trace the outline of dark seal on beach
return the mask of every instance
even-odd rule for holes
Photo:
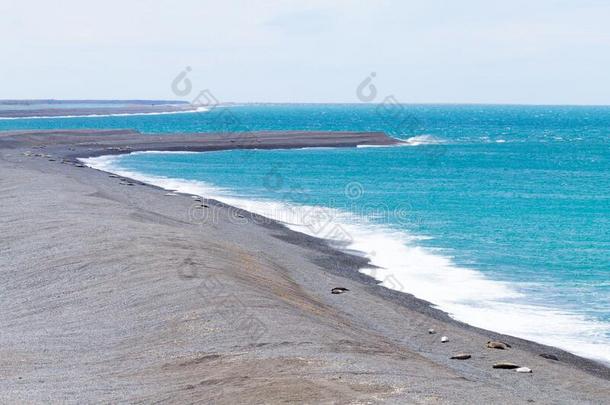
[[[520,367],[520,366],[517,365],[512,363],[506,362],[500,362],[493,365],[494,370],[495,369],[516,369]]]

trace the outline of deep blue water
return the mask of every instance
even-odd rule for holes
[[[0,121],[0,129],[35,128],[135,128],[147,133],[270,130],[381,130],[400,138],[410,140],[411,146],[386,148],[314,149],[283,151],[233,151],[193,154],[137,154],[110,160],[115,169],[147,175],[199,181],[224,190],[214,195],[241,204],[259,202],[250,208],[281,217],[275,201],[293,207],[329,207],[337,209],[333,221],[343,226],[354,247],[364,251],[388,270],[375,275],[387,284],[429,299],[458,318],[474,324],[564,347],[569,350],[610,362],[610,107],[482,106],[425,105],[388,108],[371,105],[250,105],[219,109],[206,113],[147,116],[22,120]],[[299,217],[289,219],[303,224],[310,211],[306,208]],[[325,230],[313,230],[320,236],[328,236]]]

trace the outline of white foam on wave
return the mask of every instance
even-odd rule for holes
[[[368,145],[364,144],[355,146],[358,148],[392,148],[396,147],[413,146],[403,142],[401,143],[386,145]]]
[[[376,268],[367,268],[360,271],[379,280],[385,287],[409,293],[421,299],[428,301],[454,318],[475,326],[561,348],[576,354],[610,364],[610,325],[581,315],[539,305],[528,304],[528,297],[520,292],[517,284],[492,280],[477,271],[456,265],[451,258],[437,251],[416,245],[421,238],[387,226],[376,224],[365,218],[340,210],[324,207],[303,205],[264,199],[255,200],[237,195],[232,191],[213,186],[201,181],[179,179],[148,175],[123,169],[118,163],[120,156],[103,156],[80,160],[88,166],[158,186],[168,190],[197,195],[221,201],[225,203],[281,222],[291,229],[309,235],[333,240],[338,238],[342,242],[347,242],[346,249],[362,252]],[[325,226],[312,226],[311,218],[316,215],[324,219]],[[422,330],[427,329],[427,325],[422,325]]]
[[[436,145],[445,143],[445,141],[441,139],[431,135],[421,135],[417,136],[411,137],[405,140],[406,143],[412,146],[427,145]]]
[[[131,152],[130,155],[134,155],[153,154],[173,154],[178,155],[197,154],[201,152],[189,151],[163,151],[147,150],[145,151],[139,151]],[[104,156],[102,157],[106,157],[108,156]]]
[[[444,140],[431,135],[420,135],[409,138],[405,140],[400,139],[400,143],[387,145],[357,145],[357,148],[389,148],[410,146],[431,145],[439,145],[448,143]]]
[[[132,113],[97,114],[79,115],[51,116],[40,116],[18,117],[0,117],[0,120],[12,120],[35,119],[55,119],[78,118],[98,118],[109,117],[132,116],[166,115],[181,114],[201,112],[206,112],[210,109],[203,107],[199,107],[193,110],[183,111],[150,112]]]

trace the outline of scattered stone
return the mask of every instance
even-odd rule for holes
[[[497,341],[488,341],[487,344],[487,348],[491,348],[495,349],[506,350],[506,349],[511,346],[507,346],[505,343]]]
[[[428,334],[436,334],[436,330],[431,328],[431,329],[428,330]]]
[[[495,369],[515,369],[519,368],[519,366],[515,364],[508,362],[500,362],[493,365],[494,370]]]
[[[75,164],[75,167],[82,168],[83,168],[86,166],[82,164]]]
[[[559,361],[559,358],[556,356],[552,354],[548,354],[544,353],[539,355],[541,356],[539,357],[543,357],[543,358],[555,361]]]
[[[520,367],[515,370],[515,371],[519,373],[532,373],[532,370],[530,368],[526,367]]]
[[[107,177],[113,178],[117,178],[120,176],[114,175],[116,174],[111,174]]]
[[[472,356],[469,354],[461,353],[450,357],[450,359],[465,360],[470,359]]]
[[[332,294],[341,294],[346,292],[350,290],[348,288],[340,287],[334,287],[336,288],[332,288],[331,291]]]
[[[202,207],[206,208],[210,208],[209,207],[207,204],[202,204]]]
[[[449,340],[450,339],[446,336],[442,336],[441,338],[441,342],[444,343],[448,342]]]

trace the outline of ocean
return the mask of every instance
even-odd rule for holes
[[[259,150],[194,153],[145,153],[89,159],[87,164],[181,191],[200,194],[280,220],[293,229],[333,240],[337,246],[366,255],[378,269],[363,269],[385,285],[423,298],[458,319],[473,325],[559,347],[577,354],[610,363],[610,107],[442,105],[289,105],[253,104],[219,107],[207,112],[155,115],[0,120],[0,130],[66,128],[133,128],[147,133],[283,130],[383,131],[408,142],[405,146],[340,149]]]

